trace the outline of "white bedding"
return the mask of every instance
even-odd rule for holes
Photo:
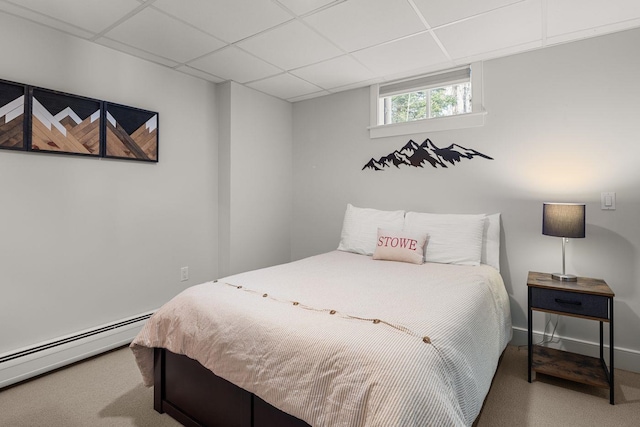
[[[153,385],[153,347],[161,347],[193,358],[219,376],[255,394],[274,406],[315,426],[421,426],[471,425],[479,413],[497,366],[498,359],[511,337],[511,321],[508,297],[500,274],[490,266],[464,266],[427,263],[422,265],[374,260],[367,256],[335,251],[287,264],[240,274],[189,288],[164,305],[147,323],[131,345],[146,386]]]

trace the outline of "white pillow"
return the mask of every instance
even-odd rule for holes
[[[481,260],[483,236],[486,218],[485,214],[475,215],[436,214],[408,212],[405,217],[404,231],[425,233],[429,236],[424,258],[428,262],[468,265],[479,265]]]
[[[423,264],[424,260],[424,254],[423,250],[428,236],[424,233],[413,233],[405,231],[387,230],[379,228],[377,236],[376,248],[372,258],[375,260],[384,260],[406,262],[416,264]]]
[[[377,236],[378,228],[402,230],[404,222],[404,211],[385,211],[368,208],[358,208],[348,203],[344,218],[340,243],[338,249],[343,251],[352,252],[365,255],[373,255],[376,248]]]
[[[500,272],[500,262],[499,258],[500,250],[500,213],[497,213],[486,216],[485,224],[483,234],[483,241],[481,259],[481,264],[486,264],[495,268]]]

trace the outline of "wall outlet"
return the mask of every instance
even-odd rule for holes
[[[186,267],[182,267],[180,271],[180,280],[183,281],[187,281],[189,277],[188,272],[188,266],[184,266]]]

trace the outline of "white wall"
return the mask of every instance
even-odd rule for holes
[[[186,287],[218,276],[217,228],[218,216],[217,193],[217,116],[213,84],[63,34],[4,14],[0,14],[0,39],[4,40],[0,65],[0,78],[147,109],[159,112],[159,160],[157,164],[0,150],[0,322],[0,353],[5,352],[154,309]],[[179,282],[181,266],[189,266],[190,281]]]
[[[219,86],[220,134],[220,166],[219,170],[220,188],[220,272],[222,276],[287,262],[291,256],[292,182],[292,104],[232,82],[227,82]]]
[[[527,271],[551,271],[561,270],[561,239],[541,235],[541,214],[543,201],[587,202],[587,238],[571,240],[567,250],[567,272],[606,279],[615,293],[615,325],[618,366],[638,370],[640,313],[640,170],[637,164],[640,157],[640,112],[638,108],[640,63],[637,47],[640,42],[639,29],[484,62],[484,89],[487,118],[485,127],[369,140],[369,89],[359,89],[294,104],[294,196],[292,248],[293,259],[335,249],[339,241],[343,214],[347,203],[373,208],[458,213],[503,213],[502,272],[511,301],[513,321],[517,333],[526,330]],[[360,170],[371,157],[380,157],[402,147],[410,138],[419,143],[428,137],[441,148],[456,143],[494,157],[494,161],[476,158],[448,168],[394,168],[380,172]],[[557,332],[569,342],[598,342],[597,322],[562,317]],[[600,192],[617,192],[617,211],[600,211]],[[537,315],[534,327],[540,332],[544,327],[545,315]]]

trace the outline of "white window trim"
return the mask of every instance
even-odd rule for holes
[[[479,62],[470,64],[471,70],[472,102],[472,112],[458,115],[424,119],[407,122],[382,125],[378,124],[381,112],[379,106],[379,84],[375,84],[370,87],[370,124],[369,128],[370,138],[378,138],[419,133],[467,128],[483,126],[485,121],[486,112],[483,105],[483,91],[482,62]]]

